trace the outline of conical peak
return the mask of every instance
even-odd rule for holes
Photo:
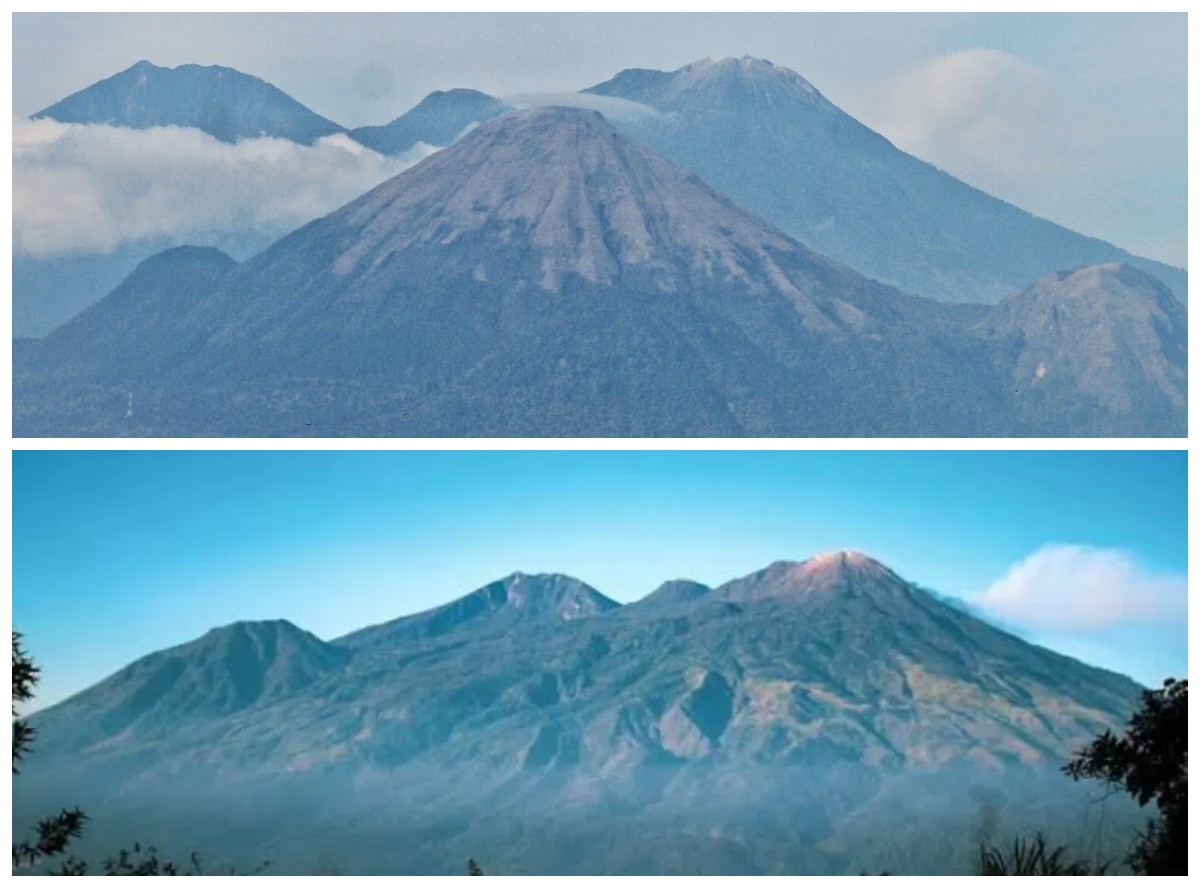
[[[718,590],[720,597],[736,601],[752,601],[773,599],[800,602],[832,600],[850,591],[862,592],[872,590],[869,594],[873,598],[882,593],[891,598],[885,591],[907,588],[907,583],[879,561],[858,551],[838,550],[817,555],[802,561],[780,561],[746,577],[727,583]]]
[[[824,584],[854,577],[877,579],[893,575],[887,567],[877,560],[861,552],[853,550],[836,550],[818,554],[799,562],[779,562],[771,568],[780,576],[796,582]]]
[[[565,106],[545,106],[512,112],[474,131],[468,138],[513,141],[533,141],[544,143],[582,138],[619,138],[617,132],[598,111],[584,108]]]
[[[817,554],[802,563],[814,571],[827,571],[832,570],[882,573],[887,572],[887,568],[879,561],[859,551],[843,549]]]
[[[711,280],[742,281],[750,290],[778,287],[796,296],[770,254],[794,254],[803,248],[763,221],[745,213],[692,176],[616,130],[598,112],[574,107],[547,107],[511,112],[480,126],[458,142],[384,184],[335,214],[344,232],[344,249],[335,261],[334,272],[342,275],[370,270],[396,252],[418,246],[455,246],[460,269],[444,268],[491,282],[521,275],[521,283],[556,292],[571,277],[606,286],[632,272],[662,292],[680,292]],[[519,256],[529,267],[516,268],[510,254],[494,251],[512,244],[528,244]],[[816,324],[827,323],[806,305],[798,308]]]

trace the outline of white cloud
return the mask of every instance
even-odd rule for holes
[[[634,123],[661,116],[657,110],[651,107],[637,102],[616,97],[596,95],[588,93],[543,92],[506,96],[505,101],[519,109],[554,106],[577,107],[596,111],[612,121]]]
[[[310,147],[275,138],[250,139],[230,146],[196,129],[169,127],[138,130],[102,125],[78,125],[13,117],[13,248],[20,255],[47,255],[70,252],[106,252],[127,243],[165,237],[181,243],[218,234],[251,233],[278,237],[336,208],[436,151],[423,143],[402,156],[384,157],[341,135],[323,138]]]
[[[1137,623],[1158,623],[1187,618],[1187,576],[1160,574],[1145,570],[1128,552],[1078,545],[1049,544],[1018,562],[979,596],[971,598],[973,604],[991,613],[1029,628],[1095,630]]]
[[[934,58],[877,87],[866,103],[869,122],[903,148],[934,162],[972,158],[977,165],[1013,169],[1034,162],[1044,163],[1058,159],[1063,109],[1051,78],[1043,69],[1007,54],[992,49],[974,48]]]

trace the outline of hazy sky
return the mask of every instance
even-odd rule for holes
[[[1077,230],[1177,265],[1186,265],[1186,16],[1182,14],[666,14],[662,15],[478,14],[74,14],[13,15],[13,112],[24,116],[144,58],[161,65],[222,64],[265,78],[321,114],[347,126],[388,121],[437,88],[472,87],[498,95],[575,90],[600,82],[626,67],[673,69],[702,57],[750,54],[796,69],[839,105],[904,148],[991,193]]]
[[[714,585],[778,561],[845,547],[866,551],[914,582],[975,603],[1038,642],[1151,683],[1186,672],[1186,454],[1174,452],[359,452],[17,451],[13,461],[13,622],[44,669],[41,705],[83,688],[149,651],[183,642],[236,619],[286,618],[324,638],[447,602],[513,571],[570,573],[623,603],[644,596],[662,581],[686,576]]]

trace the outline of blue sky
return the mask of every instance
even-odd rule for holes
[[[801,73],[837,104],[903,148],[986,191],[1066,226],[1177,266],[1187,263],[1187,21],[1184,13],[694,14],[179,14],[14,14],[13,18],[13,111],[26,116],[143,58],[167,67],[187,63],[227,65],[266,79],[319,113],[348,126],[387,122],[435,90],[468,86],[498,95],[575,91],[602,81],[628,66],[673,70],[700,58],[748,55],[767,59]],[[231,207],[254,180],[244,169],[256,159],[206,143],[195,163],[209,165],[194,198],[210,204],[221,194]],[[124,177],[143,190],[147,179],[96,161],[83,170],[127,206]],[[342,175],[358,180],[388,175],[344,152]],[[77,231],[67,215],[51,227],[70,232],[72,248],[96,247],[99,234]],[[327,151],[289,160],[323,166],[332,162]],[[166,161],[159,155],[138,160],[147,171]],[[276,201],[295,200],[295,187],[275,196]],[[320,176],[303,180],[317,194]],[[38,249],[67,248],[57,240]],[[71,165],[61,176],[81,174]]]
[[[182,642],[233,620],[285,617],[325,638],[445,602],[515,570],[571,573],[621,602],[637,599],[668,578],[691,577],[714,585],[781,559],[798,559],[835,548],[860,548],[919,584],[984,606],[1032,639],[1147,682],[1186,673],[1186,454],[1175,452],[1099,452],[491,451],[18,451],[13,454],[13,622],[44,669],[43,704],[85,687],[149,651]]]

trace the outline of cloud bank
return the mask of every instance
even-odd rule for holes
[[[227,145],[197,129],[169,127],[138,130],[102,125],[80,125],[13,117],[13,249],[18,255],[41,256],[69,253],[104,253],[128,243],[166,238],[179,243],[242,232],[278,237],[340,206],[433,153],[438,149],[420,143],[404,155],[385,158],[343,135],[326,136],[311,147],[268,137]]]
[[[1074,545],[1051,544],[1042,547],[1016,564],[971,603],[986,611],[1029,628],[1090,631],[1135,624],[1164,623],[1187,618],[1187,584],[1185,576],[1159,574],[1146,570],[1125,551]]]

